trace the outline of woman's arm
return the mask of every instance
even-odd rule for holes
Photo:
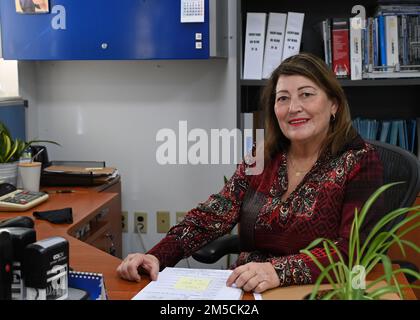
[[[166,237],[150,250],[148,253],[157,257],[160,262],[160,268],[161,270],[168,266],[174,266],[181,258],[190,256],[194,252],[214,239],[228,233],[234,227],[238,220],[239,216],[239,212],[243,198],[248,188],[248,178],[245,173],[245,164],[241,162],[234,174],[219,193],[211,195],[207,201],[200,204],[189,212],[181,223],[171,228]]]

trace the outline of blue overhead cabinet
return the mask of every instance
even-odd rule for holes
[[[207,59],[213,57],[225,57],[227,53],[227,0],[49,0],[48,13],[20,13],[16,7],[20,0],[0,0],[0,19],[2,35],[2,47],[4,59],[23,60],[125,60],[148,59]]]

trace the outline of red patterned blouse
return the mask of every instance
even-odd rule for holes
[[[328,153],[321,157],[285,201],[280,198],[287,190],[288,184],[286,152],[280,152],[265,168],[262,174],[257,176],[249,176],[245,174],[245,164],[240,164],[232,177],[218,194],[211,195],[208,200],[189,212],[183,222],[171,228],[167,236],[148,252],[159,258],[161,270],[167,266],[172,266],[216,238],[228,233],[240,221],[240,230],[243,232],[244,215],[254,211],[253,230],[253,243],[250,248],[241,254],[233,267],[250,262],[271,262],[277,272],[282,286],[313,283],[319,274],[319,269],[309,257],[298,252],[320,236],[335,241],[340,251],[347,253],[348,239],[356,207],[360,208],[371,194],[383,184],[383,169],[375,148],[357,136],[339,155],[335,157]],[[381,213],[381,204],[379,200],[371,209],[364,227],[365,234],[372,224]],[[323,248],[316,248],[311,251],[323,264],[328,265],[328,259]]]

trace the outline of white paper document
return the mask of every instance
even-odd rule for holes
[[[226,286],[226,281],[232,272],[232,270],[191,269],[185,268],[165,268],[159,275],[157,281],[152,281],[135,296],[131,300],[240,300],[244,292],[240,289]]]

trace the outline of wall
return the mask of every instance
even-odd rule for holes
[[[18,72],[17,61],[6,61],[0,58],[0,97],[14,97],[19,96],[18,83]]]
[[[155,212],[161,210],[171,211],[171,223],[175,223],[175,211],[187,211],[208,198],[209,194],[220,191],[223,183],[223,175],[232,175],[235,165],[184,165],[162,166],[157,163],[155,157],[156,149],[161,143],[156,142],[156,132],[162,128],[170,128],[177,132],[179,120],[187,120],[189,128],[202,128],[208,130],[212,128],[225,128],[232,129],[236,127],[236,20],[236,2],[229,0],[229,59],[218,59],[203,61],[77,61],[19,62],[21,95],[29,101],[27,129],[29,138],[53,139],[61,143],[62,147],[49,146],[48,152],[51,160],[105,160],[108,165],[117,167],[122,177],[122,194],[123,210],[129,212],[129,233],[123,236],[123,255],[141,250],[140,239],[133,232],[132,214],[136,211],[146,211],[149,217],[148,232],[143,238],[146,249],[150,248],[164,236],[156,233]],[[224,261],[220,261],[214,268],[226,267]],[[190,259],[192,267],[200,265]]]

